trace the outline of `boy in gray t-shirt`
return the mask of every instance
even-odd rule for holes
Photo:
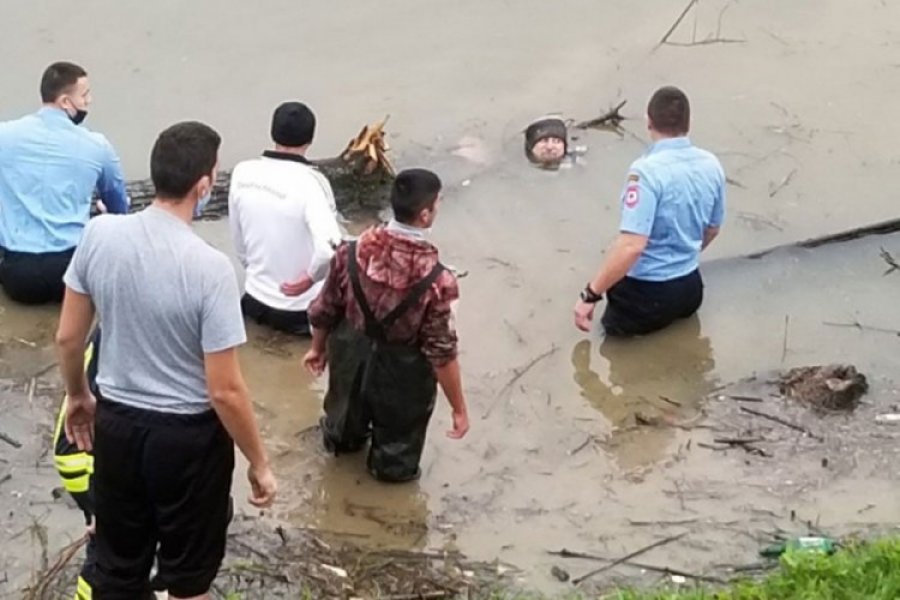
[[[97,565],[92,586],[104,598],[141,598],[147,591],[148,575],[156,552],[160,580],[172,598],[205,598],[224,555],[235,441],[250,463],[251,503],[266,507],[273,501],[276,487],[237,360],[237,347],[246,341],[235,274],[228,258],[196,236],[189,223],[202,210],[214,185],[220,137],[206,125],[193,122],[176,124],[159,135],[151,156],[151,175],[158,194],[153,204],[137,215],[99,217],[89,224],[65,277],[66,291],[57,338],[67,395],[66,436],[82,450],[94,452],[93,490],[96,514]],[[96,312],[103,330],[96,400],[91,394],[84,374],[82,346]]]

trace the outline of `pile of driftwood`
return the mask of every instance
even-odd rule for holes
[[[376,214],[388,206],[390,189],[395,173],[393,165],[387,155],[389,148],[385,140],[384,127],[387,121],[387,117],[372,125],[365,125],[357,136],[351,139],[344,151],[338,157],[311,161],[329,180],[334,192],[338,210],[346,217]],[[209,203],[204,211],[203,219],[218,219],[228,214],[228,193],[231,171],[221,171],[219,175]],[[155,192],[152,182],[148,179],[127,182],[127,190],[131,200],[131,211],[139,211],[152,202]]]
[[[252,518],[238,516],[230,527],[225,561],[212,587],[216,597],[246,600],[314,598],[319,599],[381,598],[399,600],[473,598],[488,598],[494,586],[506,580],[505,575],[514,573],[513,569],[497,562],[485,563],[469,561],[456,551],[436,552],[409,550],[367,549],[355,544],[326,541],[314,530],[278,525]],[[65,548],[45,572],[36,574],[33,583],[21,593],[26,600],[46,600],[72,597],[86,540],[82,539]]]

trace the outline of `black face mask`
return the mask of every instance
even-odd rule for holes
[[[76,125],[80,125],[85,119],[87,115],[87,111],[83,110],[77,109],[75,115],[68,115],[71,121]]]

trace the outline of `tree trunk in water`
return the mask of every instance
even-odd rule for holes
[[[389,206],[390,189],[395,175],[393,167],[386,155],[388,148],[384,140],[384,127],[387,117],[373,126],[365,126],[340,155],[334,158],[311,161],[314,166],[324,174],[331,184],[339,213],[346,217],[375,215]],[[202,219],[217,219],[228,215],[228,193],[231,175],[231,171],[221,171],[218,176],[210,201],[203,212]],[[126,182],[127,192],[131,200],[131,211],[135,212],[144,208],[153,201],[155,190],[150,179]]]

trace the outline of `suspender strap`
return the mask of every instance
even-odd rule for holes
[[[417,282],[403,300],[382,320],[377,319],[366,299],[362,289],[356,255],[357,244],[355,240],[350,242],[348,250],[348,259],[349,273],[354,296],[364,316],[366,335],[381,341],[386,341],[386,331],[401,317],[414,306],[437,280],[445,268],[439,263],[434,266],[427,276]]]

